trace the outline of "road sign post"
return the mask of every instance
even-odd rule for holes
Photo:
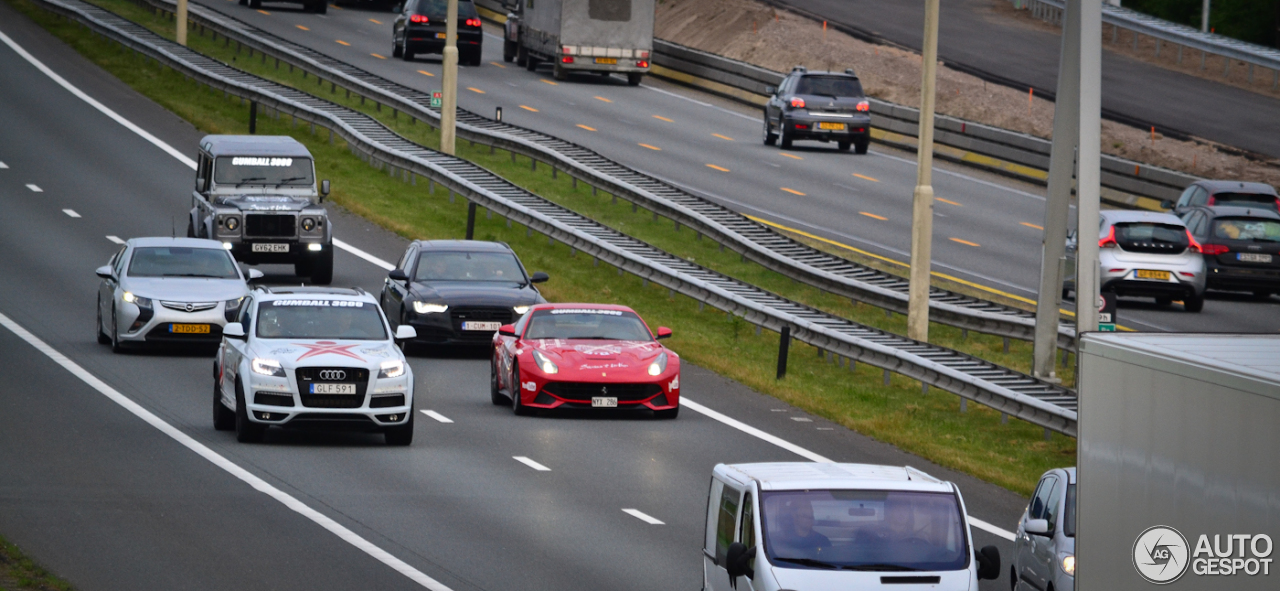
[[[1098,330],[1105,332],[1115,332],[1118,321],[1116,316],[1117,304],[1117,296],[1114,292],[1104,291],[1098,295],[1098,305],[1099,309],[1098,318]]]
[[[443,92],[439,91],[433,91],[430,100],[430,108],[441,108],[443,100]]]

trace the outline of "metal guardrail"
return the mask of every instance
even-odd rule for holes
[[[1102,8],[1102,22],[1107,24],[1177,45],[1273,70],[1273,88],[1280,84],[1280,49],[1266,47],[1211,33],[1206,33],[1192,27],[1168,21],[1118,6],[1104,4]],[[1063,0],[1017,0],[1015,7],[1028,9],[1035,17],[1056,24],[1061,24],[1066,4]]]
[[[1069,390],[957,352],[860,325],[792,301],[689,262],[549,202],[468,161],[427,149],[395,134],[372,117],[287,86],[259,78],[181,46],[115,14],[79,0],[35,0],[42,5],[210,87],[255,102],[300,120],[329,129],[372,164],[424,176],[484,207],[561,242],[624,270],[771,330],[789,329],[796,339],[837,354],[919,380],[1029,422],[1075,437],[1077,397]]]
[[[547,163],[590,184],[704,234],[754,262],[790,278],[854,300],[904,314],[908,312],[909,284],[905,279],[861,265],[798,242],[736,212],[662,180],[632,169],[581,146],[543,133],[497,121],[460,109],[457,121],[458,138],[492,146]],[[439,122],[439,112],[429,107],[429,94],[395,83],[309,48],[287,41],[220,12],[192,4],[188,16],[198,24],[252,48],[436,126]],[[956,327],[1018,340],[1033,340],[1035,319],[1030,312],[935,288],[931,290],[931,320]],[[1075,349],[1075,326],[1063,321],[1059,328],[1059,347]],[[172,0],[135,0],[162,9],[172,9]]]

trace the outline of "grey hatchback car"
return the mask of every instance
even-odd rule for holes
[[[1200,246],[1179,217],[1167,213],[1108,210],[1100,213],[1099,269],[1100,289],[1127,297],[1153,297],[1159,305],[1168,305],[1179,298],[1187,312],[1200,312],[1203,307],[1206,282],[1205,263]],[[1063,288],[1064,299],[1075,288],[1077,240],[1073,231],[1068,237],[1066,248],[1067,275]]]
[[[1076,469],[1071,467],[1051,470],[1042,475],[1032,499],[1020,521],[1014,542],[1015,546],[1010,572],[1011,587],[1013,591],[1068,591],[1074,589],[1075,556],[1074,549],[1076,517]]]

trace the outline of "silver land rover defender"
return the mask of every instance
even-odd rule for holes
[[[329,180],[322,181],[318,192],[312,155],[304,145],[287,136],[227,135],[207,135],[200,142],[195,186],[187,236],[218,240],[241,262],[249,264],[293,264],[297,275],[310,278],[311,283],[325,285],[331,283],[333,260],[332,229],[326,212],[319,204],[329,192]]]

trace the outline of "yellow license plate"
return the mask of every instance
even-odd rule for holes
[[[444,39],[448,36],[447,35],[446,33],[436,33],[436,38],[440,39]]]
[[[1136,277],[1140,279],[1163,280],[1167,281],[1171,276],[1169,271],[1157,270],[1136,270]]]
[[[846,124],[842,123],[824,122],[819,122],[819,129],[823,130],[844,131],[846,128]]]
[[[171,324],[171,333],[190,334],[210,334],[210,325],[206,324],[178,324]]]
[[[597,57],[599,58],[595,58],[595,63],[597,64],[616,65],[618,62],[617,58],[601,58]]]

